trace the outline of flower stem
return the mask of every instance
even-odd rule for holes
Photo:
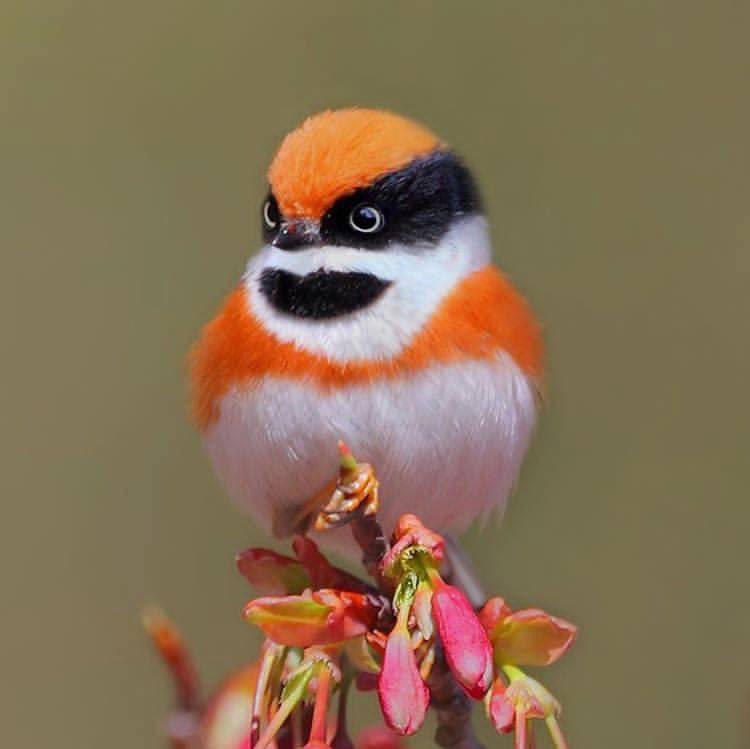
[[[252,749],[256,746],[260,732],[260,721],[263,710],[262,705],[265,700],[270,674],[274,665],[275,659],[278,655],[276,646],[267,642],[264,647],[264,650],[253,696],[251,711],[250,742],[250,749]]]
[[[568,749],[568,745],[557,720],[554,714],[550,714],[544,719],[556,749]]]
[[[284,699],[263,733],[260,737],[254,749],[265,749],[273,742],[276,735],[294,708],[300,701],[313,675],[313,669],[308,669],[306,673],[300,675],[299,680],[295,686],[294,692]]]
[[[342,679],[339,686],[339,693],[338,708],[332,734],[331,736],[329,732],[327,743],[334,749],[355,749],[348,732],[348,699],[353,677],[351,673],[345,670],[342,675]]]
[[[318,677],[317,688],[309,740],[326,743],[326,722],[330,689],[331,673],[328,667],[324,666],[319,672]]]
[[[516,709],[515,730],[515,749],[527,749],[527,727],[526,714],[524,711]]]
[[[384,592],[392,592],[392,585],[381,575],[380,564],[388,549],[388,543],[381,526],[374,515],[365,516],[357,512],[352,519],[350,526],[353,536],[362,552],[362,563],[368,573],[377,583],[379,589]]]
[[[472,705],[468,697],[455,680],[446,663],[441,649],[438,647],[428,683],[431,695],[431,706],[435,711],[438,725],[435,736],[435,742],[445,749],[484,749],[474,733],[470,720],[472,711]]]

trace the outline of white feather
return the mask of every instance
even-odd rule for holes
[[[423,327],[436,308],[458,282],[474,271],[487,265],[490,259],[490,244],[485,218],[473,216],[457,222],[435,246],[425,247],[394,244],[381,251],[368,251],[346,247],[328,246],[291,252],[267,246],[249,263],[244,279],[252,313],[281,341],[295,344],[308,351],[341,363],[364,359],[388,359],[400,353]],[[265,268],[277,268],[303,276],[318,269],[368,272],[393,283],[375,303],[355,313],[323,322],[292,317],[275,310],[258,290],[260,276]]]
[[[516,478],[532,432],[536,411],[534,386],[509,356],[502,353],[493,361],[467,361],[457,364],[433,366],[415,375],[325,392],[299,381],[270,378],[230,391],[220,402],[220,418],[207,432],[206,443],[216,469],[234,501],[255,516],[262,527],[269,531],[274,506],[296,505],[310,497],[335,476],[337,465],[337,440],[344,439],[360,459],[373,463],[381,483],[381,521],[388,533],[401,513],[414,512],[437,531],[460,530],[482,513],[503,506]],[[321,535],[321,542],[345,552],[354,552],[347,529]]]

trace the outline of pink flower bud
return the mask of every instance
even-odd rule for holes
[[[436,574],[433,578],[434,592],[432,598],[432,612],[444,650],[447,663],[458,682],[469,695],[480,700],[490,687],[493,671],[492,648],[485,632],[467,598],[461,590],[445,583]]]
[[[487,710],[490,720],[497,731],[501,733],[509,733],[513,730],[515,722],[515,708],[506,695],[506,687],[502,679],[497,678],[494,683],[487,704]]]
[[[401,735],[409,735],[418,731],[424,721],[429,701],[429,691],[420,676],[407,627],[408,607],[405,606],[399,613],[398,621],[387,640],[382,667],[378,680],[378,696],[382,712],[388,726]]]
[[[403,560],[415,551],[419,550],[430,558],[434,564],[439,566],[443,560],[445,543],[443,537],[425,527],[415,515],[405,514],[400,517],[393,534],[393,545],[381,562],[381,568],[385,576],[397,580],[403,573]]]

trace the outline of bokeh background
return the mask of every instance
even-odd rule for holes
[[[549,354],[548,407],[503,527],[467,535],[487,584],[517,605],[540,604],[581,624],[580,643],[547,677],[565,704],[572,747],[750,747],[749,441],[750,119],[750,5],[726,0],[711,2],[349,2],[102,2],[35,0],[0,5],[0,247],[2,254],[2,471],[0,669],[3,747],[55,749],[160,747],[159,724],[169,703],[168,684],[139,627],[139,610],[145,602],[161,603],[185,631],[209,685],[253,653],[258,640],[238,616],[249,591],[232,569],[233,552],[264,539],[227,503],[185,415],[185,351],[259,244],[259,211],[266,163],[284,133],[312,111],[349,104],[385,106],[427,122],[461,151],[481,179],[493,226],[498,261],[532,301],[545,325]]]

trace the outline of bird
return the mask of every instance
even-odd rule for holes
[[[374,465],[380,483],[378,518],[387,534],[403,513],[414,513],[436,532],[458,532],[504,507],[517,478],[538,417],[543,374],[543,347],[539,323],[526,300],[492,261],[492,244],[476,181],[464,161],[426,126],[390,111],[357,107],[319,112],[284,137],[267,170],[268,191],[261,207],[262,247],[248,262],[242,279],[201,332],[189,356],[192,413],[214,467],[229,496],[267,532],[281,537],[294,531],[289,522],[314,497],[324,498],[339,462],[338,441],[343,439],[355,455]],[[311,535],[326,548],[349,556],[357,551],[345,527]]]

